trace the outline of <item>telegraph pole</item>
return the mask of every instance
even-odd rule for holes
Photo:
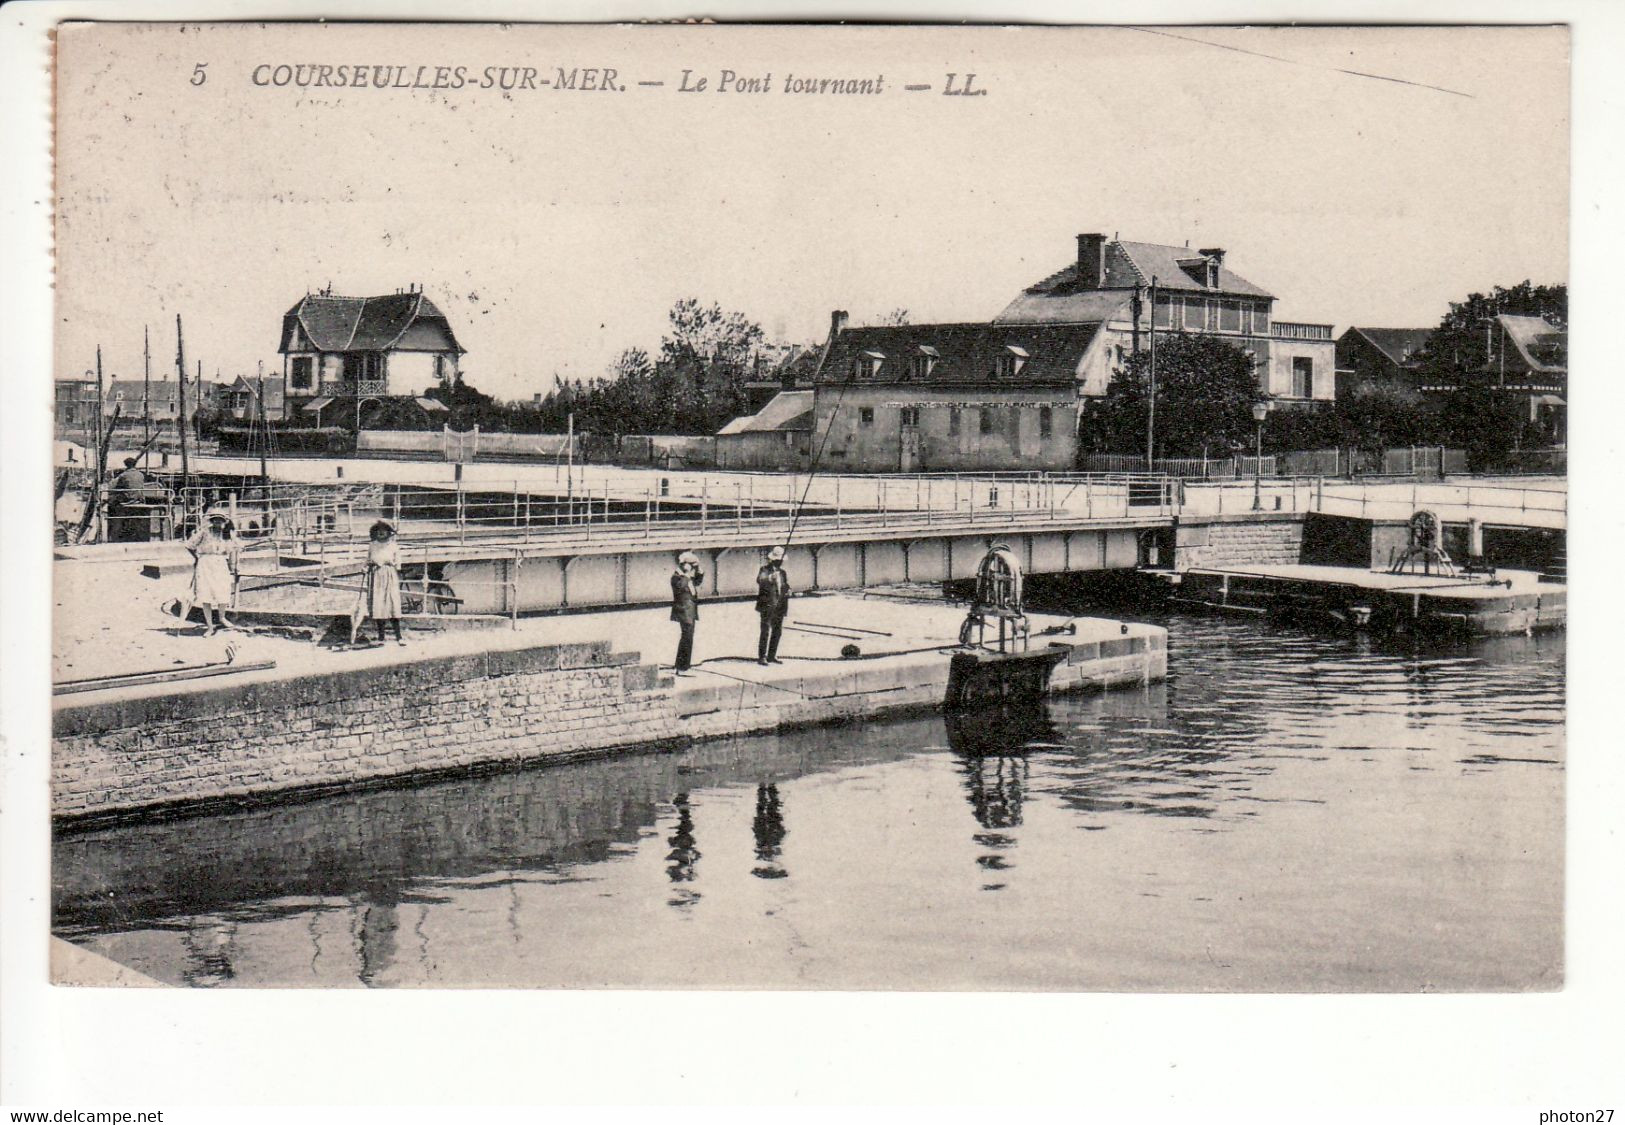
[[[1157,291],[1157,277],[1153,276],[1150,287],[1149,376],[1149,395],[1147,441],[1147,473],[1154,472],[1154,452],[1156,384],[1155,315]]]

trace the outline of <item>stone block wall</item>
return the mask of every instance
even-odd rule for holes
[[[1243,515],[1215,517],[1197,522],[1180,522],[1176,529],[1174,567],[1178,570],[1202,567],[1241,567],[1265,564],[1294,564],[1299,562],[1303,536],[1303,517],[1299,515],[1281,515],[1266,513],[1261,515]]]
[[[679,739],[668,680],[633,654],[612,654],[607,642],[496,652],[225,687],[182,694],[92,703],[59,703],[54,719],[53,810],[56,817],[71,818],[189,802],[229,800],[273,792],[352,787],[397,776],[458,772]]]

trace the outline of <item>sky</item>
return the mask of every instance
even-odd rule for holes
[[[1078,232],[1227,250],[1227,266],[1278,296],[1277,319],[1401,327],[1435,325],[1451,300],[1500,284],[1568,278],[1569,46],[1564,29],[1310,28],[777,28],[335,25],[83,25],[62,30],[58,59],[57,376],[72,377],[91,367],[99,343],[109,374],[140,378],[143,326],[151,326],[154,374],[173,372],[175,314],[184,316],[189,371],[200,359],[206,377],[277,371],[280,318],[308,290],[366,296],[418,284],[450,317],[472,385],[503,398],[528,398],[554,379],[598,376],[624,347],[656,347],[673,301],[690,296],[746,312],[774,339],[821,340],[837,307],[859,322],[905,307],[915,322],[990,319],[1022,288],[1072,261]],[[471,84],[460,90],[295,88],[254,83],[291,63],[405,67],[463,66]],[[485,67],[614,68],[625,91],[479,90]],[[879,96],[781,93],[789,76],[885,79]],[[767,94],[716,90],[722,70],[773,77]],[[948,73],[974,73],[978,97],[943,95]]]

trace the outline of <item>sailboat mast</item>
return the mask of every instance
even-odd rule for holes
[[[186,420],[185,370],[183,336],[181,318],[178,313],[176,317],[177,335],[177,352],[176,361],[177,369],[179,414],[177,420],[177,428],[179,433],[182,475],[183,507],[185,490],[190,486],[190,480]]]
[[[96,442],[92,455],[94,459],[93,478],[93,511],[97,513],[97,519],[102,520],[102,479],[105,473],[105,394],[101,348],[98,344],[96,352],[96,376],[97,384],[95,436]],[[105,542],[105,535],[97,537]]]
[[[142,457],[143,465],[147,463],[151,444],[150,421],[150,330],[144,325],[143,358],[143,434]]]
[[[257,400],[261,434],[260,455],[260,473],[262,486],[268,490],[264,494],[269,497],[269,482],[267,460],[267,454],[271,439],[265,402],[265,380],[263,359],[258,363]]]

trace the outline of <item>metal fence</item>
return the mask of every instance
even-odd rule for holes
[[[1428,446],[1395,448],[1378,451],[1343,448],[1297,451],[1264,457],[1256,470],[1259,476],[1331,477],[1365,475],[1434,477],[1467,471],[1464,451]],[[1255,476],[1255,458],[1248,455],[1219,457],[1158,459],[1154,465],[1156,472],[1184,480],[1235,480]],[[1092,472],[1144,472],[1147,459],[1131,455],[1098,454],[1085,457],[1085,467]],[[1531,457],[1530,464],[1548,464],[1551,460]]]

